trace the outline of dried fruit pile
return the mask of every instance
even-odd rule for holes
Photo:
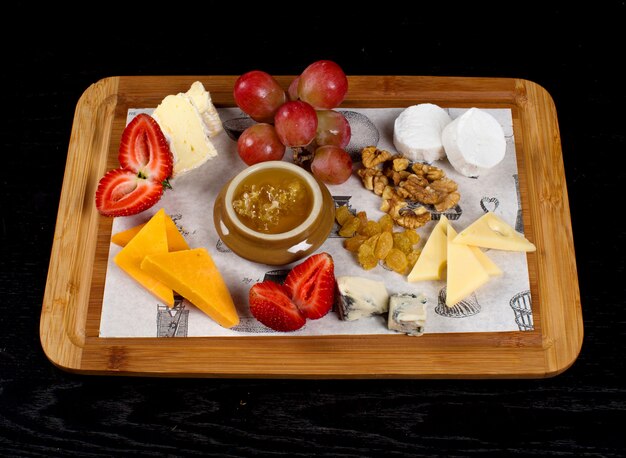
[[[347,250],[356,254],[359,264],[366,270],[370,270],[377,266],[381,260],[387,268],[404,275],[411,269],[419,257],[421,250],[414,248],[421,238],[414,229],[407,229],[398,232],[394,232],[394,222],[389,214],[383,215],[378,221],[368,220],[366,212],[361,211],[354,215],[345,204],[336,209],[336,221],[341,227],[338,233],[341,237],[345,237],[344,246]]]

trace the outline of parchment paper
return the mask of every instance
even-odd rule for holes
[[[282,335],[262,325],[251,316],[248,307],[248,290],[254,283],[268,278],[279,279],[292,265],[280,267],[258,264],[243,259],[231,252],[218,238],[213,221],[213,202],[222,186],[246,166],[238,157],[235,142],[224,131],[212,139],[220,155],[194,171],[172,180],[173,189],[167,191],[157,205],[141,214],[128,217],[114,218],[112,234],[144,222],[162,207],[173,218],[190,246],[207,248],[221,272],[237,305],[241,323],[233,329],[224,329],[187,301],[178,301],[173,309],[166,307],[114,264],[113,258],[122,249],[111,243],[107,267],[100,328],[100,337],[165,337]],[[426,333],[520,331],[533,330],[529,281],[526,254],[490,250],[486,253],[504,272],[503,276],[493,278],[468,298],[452,308],[447,308],[439,297],[445,281],[408,283],[406,277],[385,269],[382,264],[369,271],[362,270],[353,254],[344,249],[336,226],[327,240],[317,251],[328,251],[333,256],[336,276],[355,275],[384,281],[390,294],[407,292],[422,293],[428,298]],[[519,231],[523,232],[511,111],[507,109],[485,109],[501,123],[507,140],[506,156],[501,163],[477,179],[465,177],[456,172],[445,159],[434,164],[444,169],[448,176],[458,183],[461,196],[460,205],[444,213],[458,232],[490,209]],[[308,320],[305,327],[288,335],[391,334],[386,325],[386,315],[349,322],[339,320],[334,310],[320,320]],[[371,220],[384,215],[379,209],[381,198],[364,189],[356,172],[345,184],[328,187],[337,205],[347,204],[356,211],[365,210]],[[366,115],[374,124],[380,133],[379,148],[395,152],[392,141],[393,123],[402,108],[356,109],[345,108]],[[235,108],[219,109],[222,121],[243,115]],[[434,220],[418,230],[423,245],[435,224]],[[139,112],[151,113],[153,109],[131,109],[128,113],[128,122]],[[453,120],[466,109],[449,108]],[[284,160],[292,160],[289,149]]]

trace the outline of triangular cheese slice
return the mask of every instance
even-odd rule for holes
[[[412,282],[431,280],[441,280],[445,272],[445,268],[447,257],[447,235],[448,219],[443,215],[441,215],[439,222],[436,224],[424,246],[420,255],[413,268],[407,277],[407,281]]]
[[[489,275],[490,276],[498,276],[502,275],[502,271],[479,247],[473,246],[469,246],[472,251],[476,257],[480,262]]]
[[[162,283],[149,274],[141,270],[140,266],[145,256],[152,254],[167,254],[168,248],[165,225],[165,212],[161,208],[115,257],[114,261],[118,266],[139,283],[167,305],[171,307],[174,305],[173,290]]]
[[[239,323],[239,318],[230,293],[218,269],[207,250],[204,247],[176,252],[147,255],[141,265],[143,271],[158,279],[196,306],[222,326],[229,328]]]
[[[524,235],[516,231],[493,212],[487,212],[458,234],[454,241],[455,244],[462,244],[509,251],[530,252],[537,250],[535,245],[525,238]]]
[[[447,282],[446,305],[450,307],[462,300],[489,280],[489,275],[470,247],[462,244],[452,243],[457,234],[451,225],[447,226]]]
[[[209,138],[209,132],[200,114],[189,97],[182,93],[166,96],[156,108],[152,114],[166,136],[169,142],[170,149],[174,158],[172,177],[176,177],[192,170],[202,165],[208,160],[218,155],[217,151]]]
[[[165,214],[165,228],[168,247],[168,251],[178,251],[188,249],[190,248],[182,235],[178,230],[174,222],[169,215]],[[111,242],[123,247],[148,223],[143,223],[115,234],[111,238]]]

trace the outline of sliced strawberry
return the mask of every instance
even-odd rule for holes
[[[138,213],[147,209],[154,205],[161,198],[163,191],[163,186],[161,182],[153,181],[140,178],[133,171],[122,169],[115,169],[106,173],[99,182],[95,197],[97,210],[103,215],[108,216],[126,216]]]
[[[283,286],[268,280],[256,284],[251,287],[249,293],[249,300],[250,310],[253,316],[264,325],[276,331],[293,331],[301,328],[305,324],[306,319],[289,297],[289,291]]]
[[[142,113],[134,117],[124,130],[121,139],[118,157],[121,167],[136,172],[140,177],[160,182],[164,181],[171,176],[173,167],[173,157],[166,138],[156,120],[148,114]]]
[[[335,288],[334,265],[332,256],[329,253],[323,252],[311,256],[300,264],[295,266],[288,274],[284,284],[288,291],[292,300],[303,314],[310,319],[317,319],[322,317],[328,313],[332,307],[335,296]]]

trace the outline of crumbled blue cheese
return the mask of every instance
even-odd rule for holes
[[[427,300],[425,295],[405,294],[394,294],[390,296],[389,301],[388,329],[405,333],[412,336],[419,336],[424,333],[426,318],[426,307]]]
[[[347,276],[337,277],[338,311],[341,320],[352,321],[357,319],[387,312],[389,307],[389,295],[383,282],[361,277]]]

